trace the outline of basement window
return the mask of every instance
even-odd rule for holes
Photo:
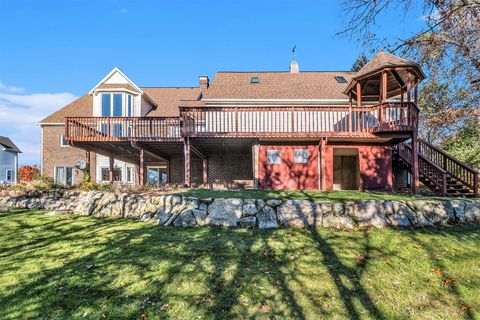
[[[336,81],[339,83],[347,83],[348,81],[342,76],[335,76]]]
[[[307,164],[308,162],[309,157],[309,153],[308,149],[294,149],[294,162],[298,164]]]
[[[254,76],[256,77],[251,77],[250,83],[254,84],[256,83],[260,83],[260,81],[259,77]]]
[[[281,157],[280,150],[267,150],[267,164],[280,164],[281,162]]]

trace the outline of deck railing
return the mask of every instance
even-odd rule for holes
[[[416,130],[418,111],[414,103],[384,103],[378,105],[361,107],[339,106],[329,106],[309,107],[305,106],[285,107],[265,107],[259,106],[237,107],[180,107],[181,117],[67,117],[65,121],[66,138],[75,141],[159,141],[178,140],[184,137],[309,137],[332,136],[365,136],[383,132],[407,131]]]
[[[148,141],[177,140],[181,139],[180,130],[180,119],[177,117],[67,117],[65,120],[66,139],[77,141]]]
[[[363,107],[335,106],[307,107],[261,107],[257,106],[239,107],[180,107],[181,115],[183,122],[183,131],[185,136],[198,137],[289,137],[293,135],[304,137],[327,135],[347,136],[364,135],[385,131],[408,131],[415,130],[417,124],[418,110],[414,103],[383,103],[378,105]]]

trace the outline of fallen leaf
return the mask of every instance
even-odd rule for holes
[[[292,255],[294,256],[290,256],[289,258],[291,262],[292,261],[296,260],[296,256]]]
[[[385,263],[389,264],[387,265],[392,265],[392,260],[390,258],[386,258],[388,259],[385,259]]]
[[[440,268],[436,268],[432,271],[434,271],[436,275],[440,277],[444,275],[443,274]]]
[[[359,255],[356,257],[357,261],[363,261],[367,258],[366,257],[362,255]]]
[[[460,310],[464,312],[468,310],[469,309],[471,308],[467,305],[462,305],[460,309]]]
[[[450,284],[454,283],[454,279],[453,279],[449,277],[447,277],[447,279],[446,277],[442,283],[442,287],[445,287]]]

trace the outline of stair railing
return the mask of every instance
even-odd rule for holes
[[[447,195],[447,171],[442,168],[430,160],[419,153],[418,156],[418,162],[419,172],[422,177],[430,183],[431,183],[439,190],[442,195]],[[395,147],[398,154],[408,165],[412,166],[412,148],[410,144],[404,143],[400,143]]]
[[[472,190],[475,195],[478,195],[479,183],[478,179],[479,173],[478,171],[470,167],[464,163],[452,157],[440,149],[431,144],[424,140],[419,139],[418,143],[419,149],[419,153],[446,171],[453,177],[470,189]]]

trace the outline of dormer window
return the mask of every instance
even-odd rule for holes
[[[106,117],[111,117],[134,116],[134,96],[130,94],[126,93],[101,93],[101,116]]]

